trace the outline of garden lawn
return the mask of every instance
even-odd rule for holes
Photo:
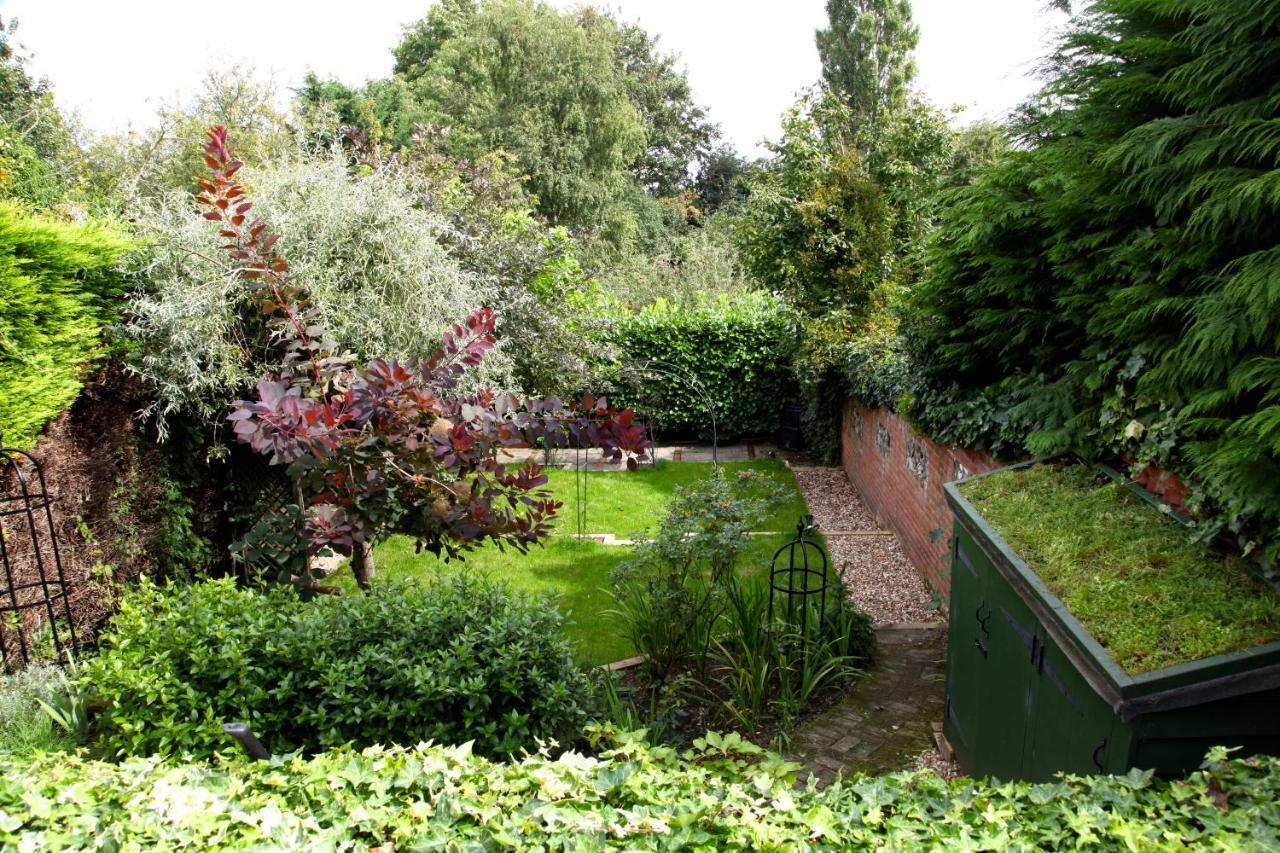
[[[504,581],[520,592],[556,595],[560,609],[572,620],[568,630],[583,664],[595,665],[625,658],[635,653],[608,612],[615,606],[609,591],[611,572],[631,555],[631,548],[576,540],[574,471],[551,469],[547,473],[551,490],[563,504],[556,531],[542,547],[533,547],[528,554],[487,545],[466,555],[465,560],[449,562],[425,552],[416,554],[412,538],[395,535],[375,549],[376,583],[412,577],[430,580],[450,571],[473,570]],[[664,462],[632,472],[624,470],[587,473],[587,531],[629,538],[653,532],[677,486],[688,485],[710,474],[710,463]],[[786,500],[759,526],[762,531],[775,531],[775,535],[752,538],[751,547],[741,562],[747,575],[765,571],[776,549],[792,537],[797,519],[808,512],[793,475],[781,460],[767,459],[721,463],[730,477],[746,469],[774,480],[786,489]],[[357,589],[346,565],[333,576],[338,585],[353,594]]]

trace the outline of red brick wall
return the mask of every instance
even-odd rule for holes
[[[910,560],[932,588],[949,594],[949,545],[952,517],[945,500],[942,484],[964,476],[989,471],[998,465],[980,452],[939,444],[922,434],[895,413],[885,409],[870,409],[851,399],[844,407],[841,443],[842,464],[851,481],[883,528],[896,532]]]

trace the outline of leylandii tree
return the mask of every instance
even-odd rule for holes
[[[230,417],[237,437],[278,464],[288,464],[300,498],[294,511],[260,524],[242,546],[245,554],[262,553],[270,540],[291,539],[291,572],[304,584],[310,583],[306,557],[326,548],[350,555],[356,580],[366,589],[373,574],[372,544],[393,530],[411,535],[428,551],[453,557],[487,540],[524,551],[549,533],[557,508],[538,465],[509,468],[496,461],[499,448],[531,445],[540,440],[551,446],[579,445],[602,448],[610,459],[634,466],[649,445],[631,410],[618,411],[590,396],[570,406],[553,397],[523,402],[484,388],[469,395],[458,391],[458,378],[495,346],[495,313],[485,307],[445,334],[442,346],[427,359],[381,360],[359,365],[328,338],[322,319],[308,303],[305,288],[291,278],[289,263],[274,250],[280,236],[268,233],[263,221],[246,219],[252,206],[234,175],[243,166],[230,155],[225,127],[213,127],[203,151],[212,175],[200,184],[204,218],[218,223],[228,254],[250,286],[275,343],[283,352],[281,371],[259,380],[256,399],[237,401]]]

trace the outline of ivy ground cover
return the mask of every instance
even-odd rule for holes
[[[626,738],[601,742],[598,756],[534,754],[519,762],[493,763],[476,757],[465,747],[335,749],[314,757],[278,756],[268,762],[190,763],[146,757],[115,764],[64,754],[0,758],[0,847],[7,849],[304,849],[317,850],[504,849],[999,850],[1114,849],[1133,850],[1269,850],[1280,844],[1280,764],[1275,757],[1227,762],[1224,749],[1212,751],[1204,769],[1183,780],[1162,781],[1138,770],[1121,777],[1072,777],[1046,784],[991,784],[916,774],[856,778],[819,790],[793,788],[796,768],[736,737],[708,735],[685,754]]]
[[[395,536],[375,548],[378,583],[408,578],[439,579],[460,570],[474,570],[502,580],[519,592],[556,595],[563,612],[570,618],[569,632],[582,662],[593,665],[626,658],[635,652],[619,632],[611,613],[610,574],[632,554],[629,547],[575,540],[576,489],[573,470],[549,469],[546,473],[555,499],[563,503],[554,535],[526,555],[488,545],[467,554],[465,560],[449,562],[416,550],[411,537]],[[626,540],[652,533],[674,491],[711,475],[710,463],[664,461],[634,472],[616,471],[587,473],[587,533],[611,533]],[[793,535],[796,521],[808,511],[793,474],[780,459],[722,462],[726,475],[770,478],[785,489],[787,497],[762,523],[761,531],[774,531],[774,535],[754,537],[744,564],[749,572],[766,570],[775,550]],[[344,569],[334,574],[334,580],[349,593],[357,592],[350,572]]]

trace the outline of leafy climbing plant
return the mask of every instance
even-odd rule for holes
[[[441,346],[426,359],[372,360],[363,365],[338,349],[277,246],[279,239],[261,220],[248,218],[253,205],[235,176],[243,165],[231,155],[225,126],[211,129],[203,151],[211,174],[200,183],[204,218],[219,224],[225,250],[251,288],[275,346],[282,350],[281,370],[259,380],[255,399],[237,401],[230,416],[237,438],[278,464],[287,464],[297,490],[302,521],[296,550],[314,554],[327,548],[352,556],[352,567],[361,586],[367,587],[373,572],[372,544],[391,531],[407,533],[432,553],[453,557],[488,540],[524,551],[547,535],[559,505],[544,487],[548,481],[536,464],[507,467],[497,460],[498,449],[536,445],[599,447],[611,461],[635,465],[650,445],[630,410],[619,410],[590,395],[572,404],[553,397],[523,401],[485,388],[464,394],[458,381],[495,346],[496,314],[489,308],[479,309],[444,335]],[[299,581],[310,583],[305,559],[297,571]],[[279,524],[269,534],[279,536]]]

